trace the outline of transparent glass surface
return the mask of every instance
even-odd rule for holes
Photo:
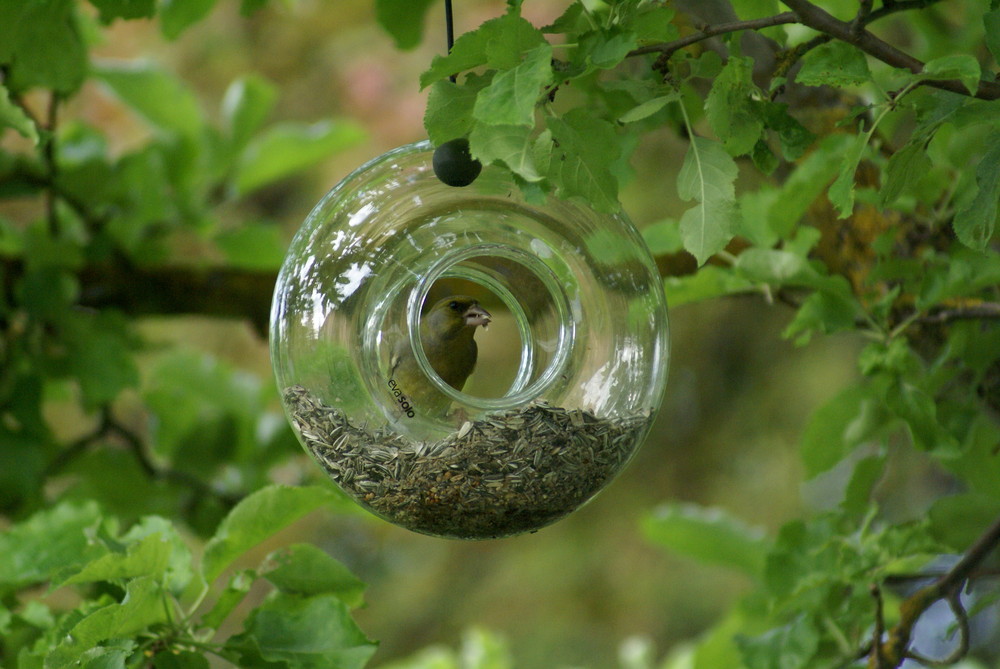
[[[271,312],[271,358],[284,407],[300,441],[335,482],[363,506],[391,523],[434,536],[475,539],[501,537],[538,529],[570,513],[590,499],[620,472],[643,440],[662,397],[668,362],[668,320],[661,282],[641,237],[624,215],[606,215],[556,197],[530,203],[504,172],[487,167],[472,185],[459,189],[439,182],[431,168],[432,147],[426,142],[395,149],[364,165],[335,187],[312,211],[293,240],[278,279]],[[442,335],[427,311],[438,301],[455,306],[474,299],[490,316],[488,327],[467,326],[461,347]],[[468,334],[476,341],[472,374],[458,388],[443,379],[456,368],[468,369]]]

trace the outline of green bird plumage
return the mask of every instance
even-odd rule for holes
[[[474,336],[477,327],[481,325],[485,328],[493,318],[473,297],[457,295],[439,300],[421,319],[420,331],[423,350],[432,368],[447,384],[458,390],[462,390],[477,361],[478,349]],[[425,415],[442,416],[448,411],[451,399],[438,390],[419,368],[407,337],[395,345],[390,361],[390,378],[394,380],[397,388],[407,396],[415,410]]]

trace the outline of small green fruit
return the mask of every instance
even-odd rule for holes
[[[472,158],[469,149],[469,141],[465,138],[457,138],[444,143],[437,147],[433,155],[432,163],[435,174],[442,182],[450,186],[459,187],[468,186],[478,177],[482,169],[482,165],[479,161]]]

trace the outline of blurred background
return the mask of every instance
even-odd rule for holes
[[[690,501],[724,508],[748,523],[770,532],[799,513],[803,503],[797,441],[810,412],[854,378],[858,340],[828,337],[798,348],[780,336],[792,313],[761,298],[732,298],[671,310],[671,369],[665,398],[651,435],[625,472],[591,503],[567,519],[529,536],[475,543],[440,540],[407,532],[364,514],[314,515],[274,541],[305,537],[328,550],[368,583],[367,606],[356,614],[363,631],[382,644],[372,665],[389,663],[434,643],[457,646],[466,630],[477,626],[493,631],[508,642],[517,668],[615,667],[621,645],[636,637],[647,639],[662,653],[706,628],[745,590],[740,576],[667,555],[642,537],[640,520],[663,501]],[[286,244],[319,197],[357,166],[393,147],[423,139],[422,118],[426,95],[419,90],[418,76],[445,47],[443,6],[432,6],[422,45],[402,53],[376,24],[372,0],[274,2],[249,18],[239,15],[237,2],[219,2],[210,17],[168,43],[148,21],[116,22],[97,54],[108,59],[152,58],[193,86],[206,109],[218,109],[227,86],[238,75],[255,71],[275,84],[279,92],[276,120],[352,119],[367,131],[367,139],[301,177],[269,187],[253,195],[254,213],[280,222]],[[146,383],[155,372],[156,351],[176,347],[217,357],[272,387],[266,340],[245,321],[196,318],[147,318],[140,325],[152,352],[144,354]],[[686,145],[666,132],[642,143],[634,158],[635,178],[621,195],[626,209],[638,227],[681,214],[686,205],[677,200],[673,181]],[[108,130],[121,148],[139,141],[146,130],[106,93],[92,83],[70,111]],[[501,0],[459,0],[455,3],[457,35],[505,11]],[[323,476],[302,451],[289,442],[289,463],[273,471],[272,478],[292,481]],[[536,0],[525,4],[524,15],[538,26],[550,21],[565,8],[560,0]],[[68,435],[79,431],[76,415],[53,415]],[[238,226],[247,210],[221,212]],[[268,407],[279,411],[276,391]]]

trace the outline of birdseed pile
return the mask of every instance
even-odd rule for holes
[[[322,402],[301,386],[291,386],[283,393],[292,418],[308,448],[340,487],[378,514],[412,530],[440,536],[485,539],[512,535],[544,526],[573,511],[606,484],[624,465],[649,419],[648,411],[624,417],[600,418],[586,411],[569,410],[538,401],[519,408],[491,413],[463,424],[459,430],[436,442],[414,441],[383,427],[371,431],[351,424],[342,412]]]

